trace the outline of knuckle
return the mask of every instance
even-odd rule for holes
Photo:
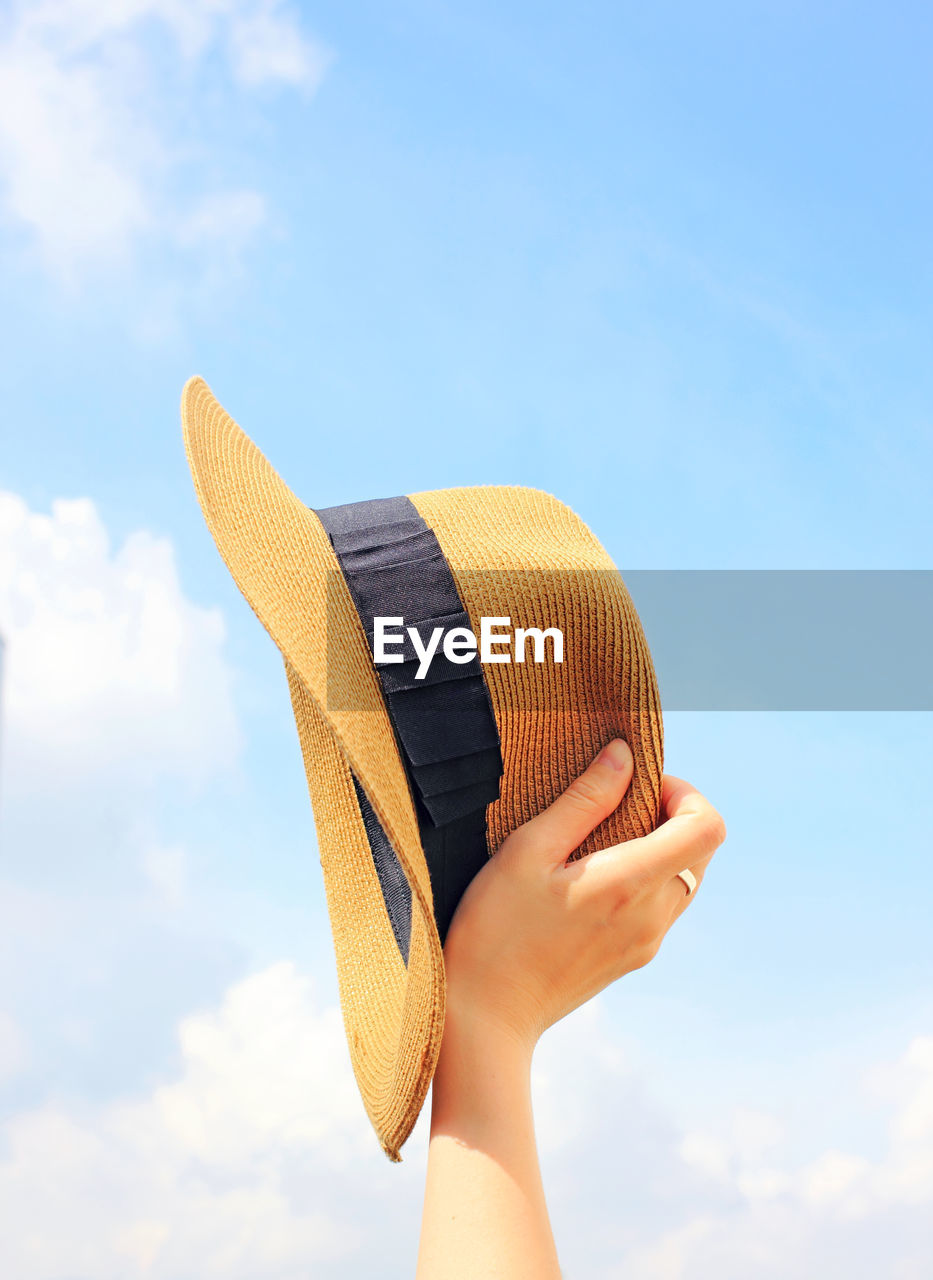
[[[500,846],[495,855],[495,859],[502,868],[517,869],[527,860],[529,853],[533,852],[538,842],[534,832],[528,831],[523,827],[519,827],[512,832]]]
[[[648,940],[642,940],[634,947],[632,955],[634,962],[633,968],[638,969],[645,967],[655,958],[660,947],[661,938],[656,936]]]
[[[501,844],[496,851],[495,856],[500,862],[506,861],[519,855],[525,842],[521,833],[521,827],[511,833]]]
[[[644,924],[636,938],[636,944],[639,949],[657,952],[664,930],[655,920],[648,920]]]
[[[535,829],[530,821],[513,829],[502,844],[501,849],[522,850],[535,842]]]
[[[613,892],[613,914],[619,914],[624,912],[635,902],[637,895],[637,889],[634,881],[626,879],[616,883]]]

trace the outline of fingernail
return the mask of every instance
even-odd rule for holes
[[[627,769],[631,756],[631,752],[626,742],[622,739],[617,738],[612,740],[599,754],[598,761],[607,765],[618,772]]]

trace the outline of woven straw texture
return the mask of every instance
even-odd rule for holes
[[[444,964],[414,805],[363,629],[326,533],[314,512],[292,492],[200,378],[192,378],[182,393],[182,420],[186,453],[205,520],[228,570],[283,657],[314,815],[349,1053],[364,1105],[386,1155],[396,1162],[423,1105],[439,1054],[444,1015]],[[661,708],[650,654],[629,594],[602,545],[570,509],[547,493],[516,486],[476,486],[408,495],[439,540],[476,633],[484,616],[511,616],[514,625],[561,628],[565,639],[564,661],[483,666],[501,739],[504,769],[498,801],[487,809],[488,849],[492,855],[509,833],[550,803],[615,735],[628,740],[636,763],[633,781],[621,806],[581,844],[575,856],[652,831],[659,819],[663,753]],[[412,887],[412,928],[408,967],[402,961],[386,911],[351,779],[351,770],[366,792]]]

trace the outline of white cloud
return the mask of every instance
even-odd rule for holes
[[[917,1037],[899,1062],[879,1072],[893,1087],[886,1092],[890,1111],[886,1146],[876,1155],[832,1148],[797,1166],[781,1157],[785,1126],[763,1113],[736,1112],[729,1133],[688,1132],[681,1141],[682,1160],[719,1192],[719,1201],[694,1189],[684,1199],[680,1222],[632,1252],[624,1273],[645,1280],[730,1280],[751,1275],[772,1280],[792,1275],[814,1280],[827,1274],[862,1278],[882,1274],[907,1280],[925,1280],[933,1252],[933,1128],[924,1119],[933,1090],[933,1037]],[[880,1076],[877,1069],[866,1073],[867,1086]]]
[[[20,1280],[57,1280],[65,1276],[92,1276],[97,1280],[202,1276],[228,1280],[289,1280],[315,1272],[317,1265],[350,1251],[353,1239],[341,1224],[356,1217],[366,1191],[366,1168],[385,1160],[371,1135],[352,1075],[339,1010],[319,1008],[311,981],[281,963],[232,987],[219,1009],[185,1018],[179,1030],[182,1064],[178,1078],[142,1098],[86,1107],[50,1103],[14,1117],[5,1128],[6,1155],[0,1163],[0,1202],[4,1204],[6,1272]]]
[[[154,1092],[153,1103],[163,1130],[207,1167],[215,1167],[227,1174],[252,1170],[261,1158],[281,1159],[291,1147],[320,1148],[322,1160],[339,1167],[355,1156],[372,1153],[374,1143],[352,1075],[339,1008],[317,1009],[311,980],[284,961],[231,987],[219,1009],[184,1019],[179,1035],[186,1068],[182,1080]]]
[[[116,107],[120,94],[104,85],[118,75],[81,64],[65,65],[49,47],[19,34],[0,47],[0,173],[3,179],[4,205],[12,220],[30,229],[46,269],[69,280],[80,262],[105,256],[116,266],[123,262],[138,237],[151,225],[153,210],[146,198],[145,174],[151,183],[165,162],[156,134],[139,119],[135,123]]]
[[[758,1114],[749,1142],[747,1113],[736,1112],[731,1135],[716,1137],[698,1132],[686,1134],[681,1151],[687,1163],[733,1183],[749,1201],[774,1199],[780,1196],[848,1218],[864,1218],[893,1204],[933,1204],[933,1125],[928,1114],[933,1093],[933,1037],[916,1037],[898,1064],[866,1074],[866,1092],[880,1077],[888,1081],[885,1097],[891,1110],[887,1149],[881,1159],[872,1160],[858,1153],[830,1149],[795,1170],[777,1165],[783,1131],[776,1118]]]
[[[911,1102],[900,1111],[896,1132],[899,1140],[907,1143],[933,1138],[933,1036],[916,1038],[902,1063],[892,1070],[876,1072],[872,1078],[882,1097],[897,1099],[909,1094]]]
[[[323,75],[331,54],[301,31],[296,11],[274,0],[23,0],[8,17],[0,48],[0,191],[8,220],[27,231],[46,270],[63,283],[77,285],[89,267],[124,268],[141,244],[184,247],[207,208],[224,233],[211,246],[213,261],[240,253],[266,219],[262,194],[241,187],[225,191],[222,177],[203,178],[213,186],[178,196],[173,191],[192,152],[191,124],[198,116],[196,93],[209,56],[218,51],[234,82],[246,89],[269,83],[314,90]],[[159,60],[157,34],[167,35],[173,48],[199,75],[180,76],[175,57]]]
[[[236,785],[243,736],[233,698],[234,674],[226,655],[226,630],[221,612],[196,605],[182,590],[171,540],[140,530],[114,544],[90,499],[54,500],[48,513],[34,510],[17,494],[0,490],[0,633],[4,642],[0,708],[0,1007],[15,1015],[19,1027],[0,1026],[0,1082],[6,1097],[27,1097],[46,1087],[109,1089],[145,1077],[172,1052],[166,1029],[192,1000],[216,994],[242,966],[216,901],[203,839],[194,834],[199,801],[212,779],[222,786]],[[28,1070],[23,1071],[24,1034],[28,1039]],[[161,832],[165,823],[177,824],[168,839]]]
[[[296,28],[282,12],[282,6],[275,0],[262,0],[249,6],[230,5],[231,12],[228,39],[234,72],[243,85],[254,86],[273,80],[297,85],[315,86],[321,81],[331,56],[323,47],[297,36]]]
[[[565,1275],[604,1280],[782,1280],[821,1280],[828,1275],[871,1280],[881,1274],[901,1280],[927,1280],[933,1240],[933,1037],[916,1037],[899,1061],[881,1068],[849,1062],[834,1107],[850,1098],[849,1143],[803,1155],[809,1145],[804,1107],[776,1115],[764,1108],[738,1107],[719,1124],[683,1129],[673,1122],[658,1091],[649,1088],[639,1049],[620,1038],[607,1016],[613,1002],[599,997],[550,1031],[536,1053],[535,1110],[548,1201]],[[867,1114],[873,1107],[886,1125],[877,1139]],[[702,1083],[692,1109],[703,1114]]]
[[[55,499],[50,514],[32,511],[17,494],[0,491],[0,629],[5,641],[3,693],[5,776],[12,793],[46,794],[51,777],[61,786],[93,784],[116,793],[129,782],[148,787],[166,776],[197,782],[234,762],[242,742],[231,696],[231,673],[223,654],[225,626],[219,610],[202,608],[188,601],[181,588],[171,541],[140,530],[115,549],[91,499]]]
[[[215,1280],[294,1280],[312,1274],[363,1279],[377,1264],[393,1275],[407,1272],[413,1263],[421,1206],[430,1100],[398,1166],[387,1164],[370,1127],[354,1082],[339,1008],[321,1005],[313,981],[281,962],[231,986],[218,1007],[187,1016],[179,1026],[180,1065],[173,1078],[140,1095],[97,1104],[51,1101],[16,1115],[6,1126],[0,1197],[17,1229],[6,1236],[16,1280],[55,1280],[84,1275],[100,1280],[184,1280],[193,1273]],[[710,1163],[694,1135],[676,1131],[629,1064],[629,1052],[607,1023],[605,1002],[599,998],[551,1030],[536,1053],[532,1085],[549,1202],[565,1273],[605,1280],[780,1280],[838,1275],[926,1280],[933,1186],[916,1175],[933,1151],[929,1130],[912,1122],[933,1084],[928,1040],[918,1039],[888,1073],[902,1082],[891,1104],[888,1147],[873,1155],[830,1150],[796,1167],[780,1159],[790,1124],[758,1111],[738,1111],[710,1148],[720,1153]]]

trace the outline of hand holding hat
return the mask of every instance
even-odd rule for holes
[[[449,1020],[460,1019],[512,1036],[530,1048],[547,1028],[626,973],[644,966],[653,958],[671,926],[693,898],[680,877],[685,866],[699,885],[714,853],[726,836],[722,818],[703,796],[683,780],[664,774],[662,792],[662,823],[653,833],[568,861],[583,839],[619,805],[632,780],[633,762],[629,746],[619,738],[607,745],[591,764],[545,811],[514,831],[468,886],[453,917],[444,948]]]

